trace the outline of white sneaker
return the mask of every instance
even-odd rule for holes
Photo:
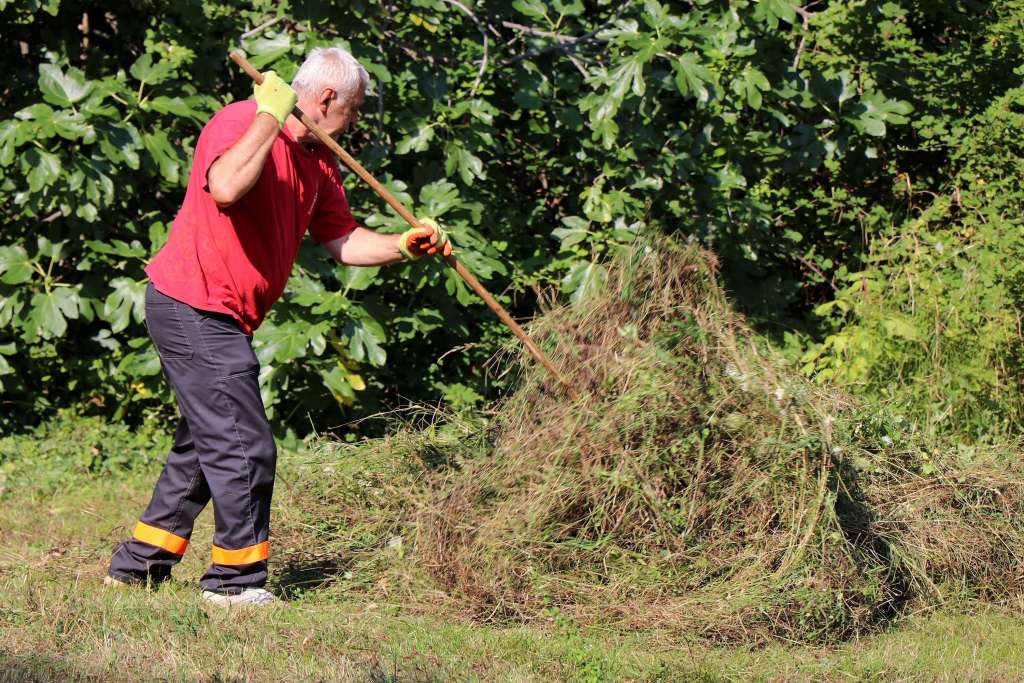
[[[210,591],[204,591],[202,597],[210,603],[224,606],[241,605],[265,606],[280,602],[279,599],[267,590],[260,588],[248,588],[237,594],[221,594]]]

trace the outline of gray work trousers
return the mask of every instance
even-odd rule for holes
[[[200,583],[204,589],[225,594],[237,593],[249,587],[261,587],[266,583],[270,508],[276,467],[276,448],[260,393],[258,378],[259,365],[250,340],[230,315],[196,309],[167,296],[150,284],[146,292],[146,325],[160,358],[163,371],[175,394],[180,413],[175,439],[151,498],[130,539],[117,546],[108,571],[113,578],[130,583],[166,580],[188,546],[196,517],[211,499],[214,507],[215,531],[210,565]]]

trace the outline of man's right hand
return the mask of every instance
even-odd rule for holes
[[[283,127],[285,121],[297,102],[297,95],[291,87],[272,70],[264,72],[264,79],[262,84],[254,85],[254,95],[258,106],[257,113],[265,112],[270,114],[278,121],[279,127]]]
[[[409,229],[399,236],[398,247],[406,260],[417,260],[422,257],[435,255],[441,253],[444,257],[452,254],[452,245],[445,230],[438,225],[434,220],[422,217],[417,219],[420,226]]]

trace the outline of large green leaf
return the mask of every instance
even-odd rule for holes
[[[33,265],[34,261],[23,247],[19,245],[0,246],[0,282],[11,285],[19,284],[28,281],[32,277],[35,270]]]
[[[858,105],[853,110],[851,119],[854,125],[859,131],[875,137],[884,137],[887,132],[886,124],[902,125],[908,122],[907,116],[913,111],[913,106],[906,102],[888,99],[880,93],[871,93],[862,97]]]
[[[406,136],[396,144],[395,150],[397,154],[407,154],[410,152],[423,152],[427,150],[430,142],[434,137],[434,126],[425,124],[418,127],[414,133]]]
[[[174,64],[168,61],[160,61],[154,64],[152,53],[145,53],[138,58],[131,66],[129,71],[132,76],[143,83],[150,85],[158,84],[168,79],[174,71]]]
[[[347,290],[354,290],[359,291],[364,290],[371,286],[380,271],[380,267],[372,267],[342,266],[337,269],[338,277],[340,284]]]
[[[79,169],[83,172],[83,176],[86,198],[91,202],[97,205],[105,205],[111,203],[114,199],[114,183],[112,178],[106,173],[113,170],[106,163],[91,160],[79,165]]]
[[[0,297],[0,328],[4,328],[12,325],[16,327],[22,323],[21,314],[25,307],[25,303],[23,299],[23,294],[27,299],[27,292],[24,290],[16,290],[12,295],[4,297]]]
[[[195,110],[181,97],[177,97],[159,96],[152,99],[149,103],[149,107],[158,112],[163,113],[169,113],[178,116],[190,118],[201,122],[204,118],[203,113]]]
[[[450,296],[454,296],[456,301],[463,306],[469,306],[479,302],[475,295],[466,284],[464,280],[452,269],[444,269],[444,277],[445,291]]]
[[[47,151],[36,148],[30,148],[22,157],[22,167],[27,176],[30,191],[39,192],[45,187],[59,179],[61,174],[61,164],[58,156]]]
[[[41,259],[47,258],[58,262],[63,256],[69,240],[60,240],[55,242],[44,236],[39,236],[36,241],[37,243],[37,257]]]
[[[460,204],[461,200],[457,186],[449,181],[442,179],[423,186],[419,194],[419,201],[427,216],[434,218],[440,217]]]
[[[159,130],[155,132],[143,134],[143,143],[158,166],[164,179],[173,184],[177,184],[180,179],[181,160],[175,148],[171,143],[165,130]]]
[[[798,0],[757,0],[759,14],[766,19],[769,26],[773,28],[777,28],[779,19],[791,24],[795,22],[797,10],[799,6]]]
[[[551,235],[560,240],[562,249],[567,249],[585,240],[589,235],[589,222],[577,216],[567,216],[562,218],[562,222],[566,227],[553,229]]]
[[[137,170],[140,165],[140,157],[138,152],[143,146],[142,138],[135,126],[128,122],[117,123],[101,121],[97,126],[100,148],[106,158],[114,164],[124,162],[130,169]]]
[[[152,345],[146,345],[140,350],[127,353],[118,365],[118,372],[133,378],[152,376],[159,374],[161,369],[159,357],[155,349]]]
[[[108,243],[94,240],[89,240],[85,242],[86,246],[91,250],[97,253],[106,255],[117,256],[123,258],[143,258],[148,254],[144,246],[137,240],[133,240],[131,244],[115,239]]]
[[[749,106],[756,110],[760,109],[763,101],[762,92],[766,92],[770,90],[771,86],[768,80],[762,72],[755,67],[751,66],[744,70],[740,76],[733,83],[733,88],[736,93],[744,98]]]
[[[636,55],[624,61],[611,75],[610,79],[612,84],[610,91],[613,97],[619,100],[623,99],[630,90],[638,97],[643,96],[645,89],[645,83],[643,75],[643,68],[646,61],[642,56]]]
[[[701,103],[708,102],[710,95],[709,87],[714,81],[714,77],[711,71],[702,64],[698,56],[692,52],[680,56],[673,64],[675,75],[675,82],[679,92],[684,96],[689,95],[696,97]]]
[[[603,188],[602,184],[597,184],[585,189],[581,195],[584,200],[583,211],[588,219],[600,223],[606,223],[612,220],[614,213],[613,198],[607,193],[603,192]]]
[[[576,264],[562,280],[563,291],[571,294],[571,298],[574,303],[578,303],[590,295],[600,291],[603,287],[607,279],[607,269],[599,263],[588,261],[583,261]]]
[[[275,35],[262,36],[255,39],[246,41],[244,46],[251,64],[258,69],[262,69],[275,61],[289,52],[291,48],[291,39],[288,33],[282,32]]]
[[[14,160],[17,149],[27,138],[18,120],[8,119],[0,123],[0,166],[9,166]]]
[[[52,118],[52,122],[58,134],[62,137],[69,140],[80,140],[85,144],[90,144],[96,140],[96,133],[94,128],[81,113],[64,110],[56,113]]]
[[[53,120],[55,112],[52,107],[42,102],[38,102],[15,112],[14,117],[24,122],[18,126],[21,140],[33,140],[37,142],[50,138],[58,134]]]
[[[102,318],[111,324],[111,331],[117,333],[127,328],[133,316],[136,322],[143,322],[145,315],[145,294],[147,283],[143,281],[137,281],[124,277],[111,279],[110,285],[112,290],[104,302]]]
[[[47,293],[38,293],[33,296],[31,302],[31,309],[26,320],[25,329],[29,337],[40,337],[44,339],[50,339],[63,336],[67,329],[67,319],[76,319],[79,314],[79,303],[77,290],[69,287],[58,287]]]
[[[89,93],[93,86],[87,81],[83,72],[74,67],[69,67],[66,72],[54,64],[40,64],[39,69],[39,75],[38,84],[45,100],[53,104],[63,107],[68,107],[84,99]]]
[[[514,0],[511,4],[514,9],[531,19],[540,20],[547,18],[548,9],[542,1],[538,0]]]
[[[353,375],[341,367],[335,366],[328,371],[324,372],[322,371],[320,375],[324,385],[330,390],[336,401],[343,404],[350,404],[356,399],[354,387],[348,379]]]
[[[450,175],[457,170],[464,183],[471,186],[474,180],[483,176],[483,161],[474,155],[460,143],[453,141],[446,146],[445,172]]]
[[[386,336],[380,324],[371,318],[367,317],[358,319],[349,320],[343,327],[342,334],[348,341],[348,350],[351,357],[358,362],[368,362],[373,366],[383,366],[387,359],[387,354],[381,345],[386,342]]]
[[[255,336],[257,341],[256,352],[260,362],[264,364],[277,363],[286,363],[300,357],[304,356],[309,342],[309,336],[305,325],[290,321],[279,325],[265,324],[258,330]]]

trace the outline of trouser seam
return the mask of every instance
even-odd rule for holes
[[[221,395],[227,399],[232,418],[232,427],[241,451],[245,468],[247,484],[246,497],[246,508],[250,523],[251,545],[257,545],[257,537],[255,520],[253,514],[253,497],[251,469],[248,456],[238,428],[238,417],[234,406],[227,394],[225,381],[221,380],[219,382],[224,390]]]
[[[255,521],[252,510],[253,505],[251,469],[248,456],[238,428],[238,419],[236,411],[228,394],[226,385],[223,379],[225,374],[222,367],[215,359],[203,334],[201,317],[198,313],[192,312],[196,319],[196,335],[203,346],[204,354],[208,361],[216,367],[218,378],[217,383],[221,388],[221,396],[225,400],[232,419],[232,427],[242,455],[242,459],[245,466],[247,489],[245,493],[246,501],[246,511],[250,524],[250,533],[252,541],[252,545],[256,545],[256,536]]]
[[[189,485],[179,499],[173,520],[172,532],[178,532],[181,517],[186,501],[190,499],[195,490],[197,482],[202,473],[198,460],[198,452],[196,455],[196,466],[192,477],[191,477]]]

